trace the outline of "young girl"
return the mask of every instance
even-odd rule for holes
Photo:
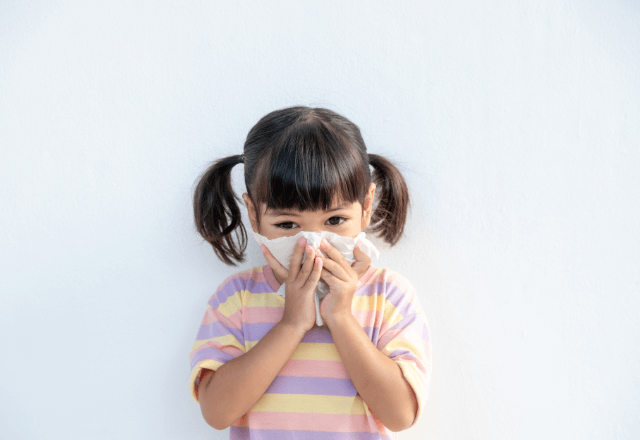
[[[353,251],[353,265],[324,238],[318,250],[299,238],[287,269],[265,246],[261,247],[268,264],[234,274],[225,280],[211,298],[191,353],[191,389],[207,423],[219,430],[231,426],[231,439],[365,439],[396,438],[394,433],[412,426],[420,416],[428,394],[431,366],[428,325],[412,286],[399,274],[372,266],[369,257],[357,247]],[[242,154],[217,160],[200,178],[194,197],[195,222],[199,233],[211,244],[218,257],[230,266],[243,261],[248,238],[236,197],[229,180],[233,166],[243,163],[247,192],[243,196],[253,231],[269,239],[293,236],[302,231],[334,233],[343,237],[357,237],[365,227],[393,245],[402,237],[409,202],[408,191],[402,175],[392,163],[376,154],[368,154],[358,127],[345,118],[329,110],[319,108],[293,107],[266,114],[249,132]],[[330,289],[319,306],[324,326],[316,325],[315,291],[321,279]],[[284,297],[277,293],[284,282]]]

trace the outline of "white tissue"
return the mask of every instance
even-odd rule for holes
[[[260,245],[265,245],[271,254],[287,269],[289,270],[290,260],[296,245],[299,238],[303,237],[307,240],[307,244],[310,245],[316,249],[320,247],[321,238],[326,238],[328,242],[341,252],[344,257],[350,264],[356,261],[354,257],[353,252],[355,245],[359,243],[359,249],[371,258],[375,256],[376,260],[379,256],[379,252],[370,240],[365,238],[366,234],[362,231],[357,237],[344,237],[334,233],[326,231],[319,232],[312,232],[302,231],[293,236],[287,237],[283,237],[271,240],[257,233],[250,231]],[[316,322],[320,327],[324,324],[320,312],[320,302],[329,291],[328,285],[321,279],[317,285],[315,298],[316,310]],[[285,285],[283,283],[277,293],[282,296],[285,296]]]

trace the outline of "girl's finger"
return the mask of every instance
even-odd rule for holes
[[[323,263],[322,259],[318,258],[313,258],[313,256],[309,258],[313,261],[313,268],[311,273],[305,284],[305,287],[308,287],[310,290],[315,291],[316,286],[319,280],[320,280],[321,274],[323,270]]]
[[[287,269],[273,256],[265,245],[261,245],[261,249],[267,261],[273,272],[277,275],[279,279],[286,280],[288,275]]]
[[[329,286],[330,287],[336,286],[344,282],[345,281],[341,280],[327,270],[323,268],[320,275],[320,278],[326,282]]]
[[[337,263],[346,270],[349,270],[351,267],[347,260],[344,257],[340,251],[338,250],[325,239],[327,238],[322,238],[320,248],[326,253],[329,258]]]
[[[304,237],[300,237],[298,240],[293,252],[290,262],[289,269],[289,277],[286,279],[290,282],[293,282],[296,278],[300,269],[305,248],[306,243],[306,239]]]
[[[316,250],[316,257],[322,258],[324,269],[330,272],[335,276],[340,279],[344,281],[349,281],[349,275],[342,266],[338,263],[329,258],[324,256],[320,250]]]
[[[305,248],[305,259],[299,272],[297,277],[303,284],[307,280],[312,270],[314,262],[315,255],[315,251],[313,247],[308,244]]]
[[[357,260],[352,264],[352,268],[353,268],[357,274],[358,278],[362,276],[371,265],[371,260],[369,256],[365,253],[361,251],[359,245],[356,245],[354,249],[354,258]]]

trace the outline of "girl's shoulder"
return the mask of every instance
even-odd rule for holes
[[[380,287],[385,290],[392,289],[396,289],[405,292],[413,291],[414,290],[412,285],[406,277],[395,271],[385,268],[379,268],[372,265],[370,267],[360,279],[360,283],[363,285]]]
[[[222,307],[228,309],[229,313],[241,308],[248,298],[257,293],[268,293],[277,292],[279,286],[269,266],[258,266],[237,272],[229,276],[219,285],[214,293],[210,297],[208,301],[208,305],[214,308],[218,308]]]
[[[382,296],[388,301],[397,307],[402,304],[406,304],[416,312],[421,312],[420,300],[411,282],[403,275],[395,271],[390,269],[371,266],[360,280],[361,295],[365,295],[369,296],[373,294],[377,296]]]
[[[263,266],[257,266],[237,272],[227,277],[219,286],[216,293],[225,290],[245,290],[251,292],[267,292],[271,290],[276,291],[280,288],[268,264]]]

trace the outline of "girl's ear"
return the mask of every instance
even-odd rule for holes
[[[253,203],[247,193],[243,193],[242,196],[248,211],[248,214],[249,218],[252,228],[255,232],[259,232],[259,228],[257,226],[256,214],[255,207]]]
[[[371,183],[368,190],[367,194],[365,198],[363,209],[362,223],[361,228],[364,229],[368,227],[370,223],[371,217],[373,210],[373,203],[376,186],[375,183]]]

